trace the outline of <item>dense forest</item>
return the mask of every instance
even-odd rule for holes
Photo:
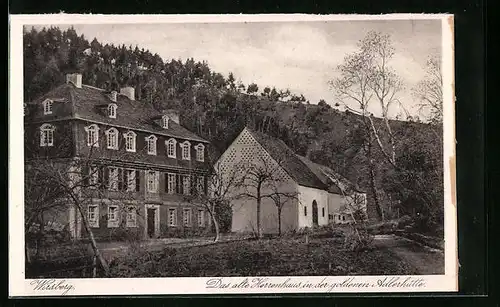
[[[410,121],[391,121],[392,135],[396,141],[398,168],[391,168],[384,158],[383,152],[375,146],[370,146],[370,155],[367,155],[367,135],[359,115],[348,111],[343,112],[323,101],[310,103],[303,95],[292,93],[288,90],[260,86],[256,84],[242,84],[231,72],[227,77],[211,70],[208,63],[189,59],[165,60],[158,55],[137,46],[102,44],[94,38],[91,42],[71,28],[62,32],[57,26],[40,30],[26,29],[24,35],[24,99],[28,102],[64,82],[65,73],[76,72],[83,73],[83,83],[108,90],[116,90],[124,86],[134,86],[138,100],[151,104],[159,110],[174,108],[180,110],[182,125],[212,142],[213,156],[220,155],[246,125],[252,128],[280,138],[299,154],[307,156],[314,161],[331,167],[367,191],[370,199],[376,198],[379,206],[368,213],[373,217],[385,219],[405,215],[426,217],[426,222],[438,225],[442,223],[443,207],[442,148],[440,125]],[[384,123],[381,118],[374,118],[375,126],[382,127]]]

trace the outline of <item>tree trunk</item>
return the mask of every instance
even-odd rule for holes
[[[218,222],[213,211],[214,210],[209,210],[209,213],[211,217],[212,221],[214,225],[215,231],[215,236],[213,242],[215,243],[219,241],[220,235],[220,230]]]
[[[94,255],[99,261],[104,270],[106,276],[109,276],[109,267],[106,260],[103,257],[98,248],[92,231],[86,217],[80,205],[76,205],[76,206],[82,217],[83,224],[87,233],[88,233],[92,249],[93,249]]]
[[[368,154],[369,163],[370,181],[370,187],[373,197],[377,213],[378,214],[380,219],[383,220],[383,214],[381,206],[378,197],[375,181],[375,167],[374,162],[372,156],[372,146],[371,141],[368,146],[369,147]]]
[[[257,189],[257,237],[258,239],[262,238],[261,220],[261,201],[260,184],[259,187]]]
[[[278,207],[278,236],[281,236],[281,208]]]

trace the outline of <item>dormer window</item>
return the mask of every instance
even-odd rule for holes
[[[111,104],[109,104],[107,109],[108,117],[111,118],[116,118],[116,115],[117,105],[113,103]]]
[[[134,131],[130,131],[124,134],[125,142],[125,147],[126,151],[131,152],[135,152],[136,150],[136,133],[132,132]]]
[[[87,146],[92,147],[99,147],[99,136],[98,131],[99,133],[99,127],[95,124],[93,124],[84,128],[87,133]]]
[[[46,99],[43,103],[44,116],[45,115],[52,114],[53,108],[53,101],[49,99]]]
[[[155,135],[151,135],[147,137],[146,136],[147,149],[147,153],[150,155],[156,155],[157,153],[157,151],[156,146],[157,138]]]
[[[189,160],[191,159],[190,150],[190,143],[188,141],[184,141],[186,142],[181,143],[182,155],[182,160]]]
[[[54,142],[54,133],[55,127],[49,124],[45,124],[40,127],[41,132],[40,139],[40,146],[42,147],[53,146]]]
[[[167,147],[167,156],[170,158],[176,158],[176,140],[172,138],[173,139],[169,139],[166,143]]]
[[[161,120],[161,124],[164,129],[168,129],[169,119],[169,117],[165,115],[164,115]]]
[[[199,144],[195,147],[196,151],[196,160],[200,162],[204,162],[204,147],[206,147],[202,144]]]

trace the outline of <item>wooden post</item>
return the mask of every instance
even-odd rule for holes
[[[92,277],[95,278],[96,278],[97,274],[97,256],[95,255],[93,256],[92,271]]]

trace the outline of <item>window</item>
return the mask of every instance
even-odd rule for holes
[[[53,146],[54,142],[54,130],[55,130],[54,126],[53,126],[49,124],[45,124],[41,126],[40,131],[41,129],[40,142],[40,146],[44,147],[49,146]]]
[[[176,175],[171,173],[168,173],[167,176],[167,193],[172,194],[174,194],[176,189]]]
[[[134,131],[130,131],[125,134],[124,135],[125,141],[125,145],[126,151],[131,152],[135,152],[136,150],[136,133],[132,132]]]
[[[118,148],[118,130],[115,128],[111,128],[106,131],[107,141],[107,148],[117,150]]]
[[[176,140],[174,139],[169,139],[167,142],[167,156],[171,158],[176,158]]]
[[[109,172],[109,180],[108,184],[109,190],[116,191],[118,190],[118,168],[114,167],[110,167],[108,168]]]
[[[126,227],[136,227],[137,225],[137,212],[135,207],[134,206],[130,206],[127,208],[126,223]]]
[[[110,118],[116,118],[116,114],[117,106],[116,104],[109,104],[107,110],[109,119]]]
[[[186,226],[191,226],[191,209],[184,209],[183,212],[183,225]]]
[[[147,188],[148,192],[155,193],[157,192],[158,186],[158,172],[152,171],[148,171],[147,174]]]
[[[307,207],[304,207],[304,216],[307,216]]]
[[[147,153],[151,155],[155,155],[157,154],[156,145],[157,137],[153,135],[148,136],[150,137],[146,137],[147,149]]]
[[[95,124],[85,127],[85,129],[87,133],[87,146],[92,147],[99,147],[99,142],[98,144],[99,138],[97,137],[99,137],[98,133],[99,131],[99,127],[96,125]]]
[[[168,225],[171,226],[176,226],[177,222],[176,213],[176,209],[174,209],[170,208],[168,211]]]
[[[322,217],[325,217],[325,209],[323,206],[322,211]]]
[[[185,195],[190,195],[191,193],[191,182],[190,177],[186,175],[187,176],[182,176],[182,180],[183,192]]]
[[[199,227],[203,227],[205,222],[204,219],[204,211],[202,210],[198,210],[198,215],[197,217],[198,221],[198,225]]]
[[[191,159],[190,150],[190,143],[187,141],[186,141],[181,144],[182,153],[181,158],[182,156],[182,160],[189,160]]]
[[[126,171],[125,169],[124,176],[125,176],[124,180],[126,187],[126,191],[136,191],[137,187],[136,186],[136,171],[134,170],[127,169]]]
[[[98,183],[99,175],[98,168],[94,166],[91,166],[89,170],[89,183],[90,187],[96,187]]]
[[[345,221],[345,217],[346,216],[342,215],[342,221]]]
[[[164,115],[162,118],[161,123],[162,123],[162,127],[165,129],[169,129],[168,128],[169,119],[168,116]]]
[[[108,212],[107,216],[108,220],[108,228],[111,227],[118,227],[119,222],[118,215],[118,206],[114,205],[108,205]]]
[[[87,216],[90,227],[99,227],[99,207],[96,205],[89,205],[88,208],[87,212]]]
[[[206,147],[202,144],[199,144],[195,147],[196,151],[196,160],[202,162],[204,162],[204,147]]]
[[[199,176],[196,178],[197,180],[196,184],[197,182],[196,189],[198,194],[201,194],[199,195],[205,194],[205,178],[203,176]]]
[[[44,115],[52,114],[53,108],[53,101],[49,99],[48,99],[44,101],[43,104]]]

